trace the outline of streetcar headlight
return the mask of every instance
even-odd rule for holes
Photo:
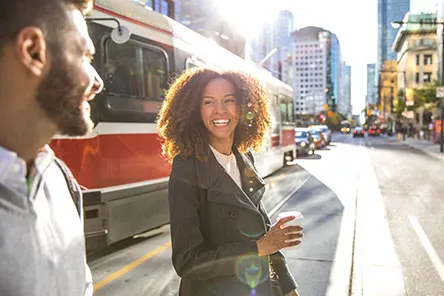
[[[303,141],[300,145],[302,146],[300,147],[305,147],[306,145],[305,141],[304,143]]]

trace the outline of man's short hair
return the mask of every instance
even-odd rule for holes
[[[73,5],[83,12],[92,4],[92,0],[6,0],[1,4],[0,15],[0,53],[8,43],[13,41],[22,29],[29,26],[35,26],[40,28],[49,43],[57,41],[61,34],[69,28],[68,24],[70,23],[67,19],[67,13],[69,5]]]

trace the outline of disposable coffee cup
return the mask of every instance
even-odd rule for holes
[[[278,220],[279,220],[286,217],[293,216],[295,217],[295,219],[287,222],[284,225],[284,227],[293,226],[298,226],[302,227],[303,217],[302,213],[298,211],[290,211],[286,212],[283,212],[278,214]],[[299,247],[299,245],[294,246],[285,248],[286,249],[295,249]],[[294,240],[301,240],[301,238],[297,239]]]

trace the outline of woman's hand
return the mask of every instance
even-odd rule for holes
[[[302,242],[298,239],[304,236],[302,232],[303,228],[299,226],[289,226],[285,227],[284,224],[296,218],[293,216],[289,216],[281,219],[271,227],[267,233],[261,238],[257,242],[258,256],[263,256],[275,253],[283,248],[298,245]]]
[[[295,290],[291,291],[291,292],[286,294],[286,296],[299,296],[298,292]]]

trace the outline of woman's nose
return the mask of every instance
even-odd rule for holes
[[[222,113],[224,113],[226,110],[226,104],[225,106],[224,102],[219,102],[215,104],[215,112]]]

